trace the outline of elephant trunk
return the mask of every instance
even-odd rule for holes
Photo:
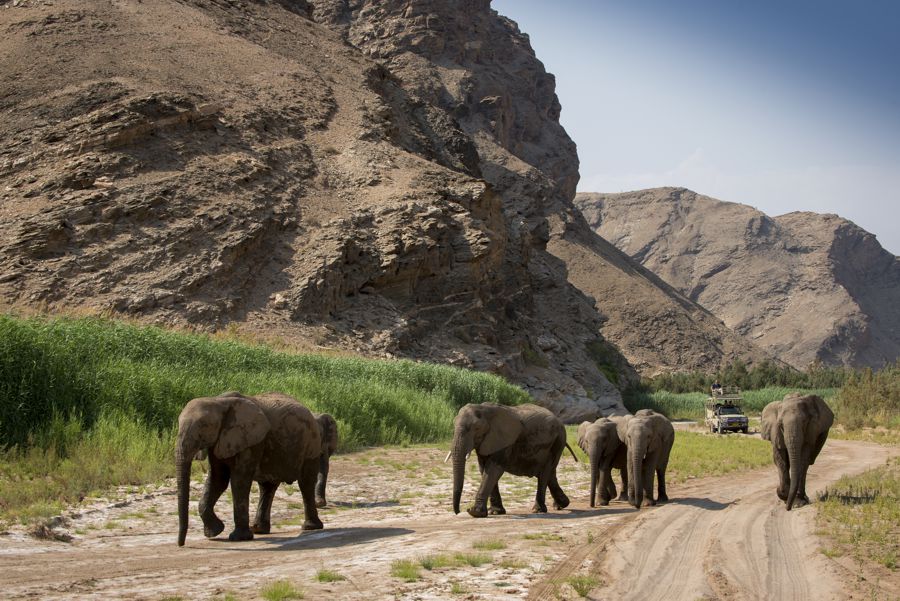
[[[596,452],[591,454],[590,461],[591,478],[590,491],[590,507],[595,507],[596,490],[598,482],[599,459]]]
[[[643,468],[643,449],[629,447],[629,453],[627,471],[628,471],[629,491],[634,490],[633,496],[629,493],[629,499],[635,507],[639,509],[642,505],[644,494],[644,487],[642,470]]]
[[[178,511],[179,521],[178,546],[184,546],[188,527],[188,518],[190,487],[190,477],[192,461],[197,450],[186,448],[188,446],[184,441],[179,440],[176,450],[176,469],[178,493]]]
[[[326,450],[320,457],[318,474],[315,491],[316,506],[323,507],[326,505],[326,498],[325,494],[329,470],[330,459],[329,454]]]
[[[458,432],[454,437],[451,451],[453,475],[453,510],[456,515],[460,512],[460,502],[464,480],[466,456],[472,450],[472,446],[463,441],[463,437]]]
[[[800,484],[807,470],[806,459],[802,450],[802,443],[804,434],[798,424],[784,423],[784,438],[787,449],[789,462],[789,490],[786,502],[786,509],[790,511],[794,503],[798,493]]]

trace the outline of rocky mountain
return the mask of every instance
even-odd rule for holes
[[[796,212],[771,218],[750,206],[717,200],[682,188],[663,188],[616,194],[577,194],[576,202],[595,231],[694,301],[706,307],[738,333],[779,358],[801,369],[816,361],[831,365],[880,366],[900,358],[900,259],[883,249],[873,235],[838,215]]]
[[[158,0],[134,3],[79,0],[0,0],[0,302],[6,306],[117,313],[153,323],[210,330],[228,326],[288,341],[297,346],[432,360],[501,373],[522,384],[540,401],[570,420],[622,407],[616,386],[636,377],[632,366],[692,367],[739,356],[763,356],[704,311],[595,235],[572,203],[578,177],[575,147],[560,125],[554,80],[535,57],[526,35],[483,0]]]

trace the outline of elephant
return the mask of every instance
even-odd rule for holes
[[[476,453],[482,478],[474,503],[467,511],[473,517],[485,517],[489,514],[501,515],[506,513],[499,491],[498,480],[504,472],[522,476],[538,477],[533,513],[546,513],[545,495],[549,485],[555,509],[563,509],[569,505],[569,500],[557,482],[556,469],[562,453],[567,446],[565,428],[558,418],[547,409],[531,404],[510,407],[492,403],[466,404],[459,411],[455,419],[454,434],[448,458],[452,456],[453,486],[453,512],[459,514],[466,458],[473,449]],[[486,505],[490,497],[490,512]]]
[[[648,409],[644,409],[635,413],[633,417],[623,421],[619,428],[627,448],[628,499],[631,504],[638,509],[642,506],[668,501],[665,484],[665,473],[675,436],[672,424],[665,416]],[[653,483],[654,473],[658,481],[658,490],[657,499],[653,500]]]
[[[595,507],[597,485],[600,484],[600,505],[606,506],[618,494],[612,478],[612,467],[620,470],[622,485],[619,500],[627,500],[627,488],[628,482],[626,462],[627,454],[627,447],[619,437],[618,430],[619,423],[627,418],[623,416],[609,418],[605,416],[593,422],[585,421],[580,424],[577,433],[579,447],[589,456],[591,473],[590,496],[590,507]]]
[[[834,420],[834,414],[821,397],[814,395],[802,395],[795,393],[786,396],[783,400],[770,403],[764,407],[761,417],[761,437],[772,442],[774,462],[779,472],[779,484],[776,492],[779,498],[786,503],[786,508],[789,512],[794,505],[801,506],[808,504],[809,500],[805,490],[808,467],[814,463],[824,444]]]
[[[205,536],[212,538],[222,532],[224,525],[214,512],[214,505],[230,483],[233,500],[234,530],[228,535],[231,541],[253,540],[254,533],[267,533],[272,499],[279,483],[297,481],[304,501],[305,519],[302,530],[322,529],[323,525],[318,516],[315,497],[315,489],[322,452],[320,428],[312,413],[294,398],[278,393],[267,393],[252,398],[231,390],[216,397],[196,398],[188,402],[179,416],[176,446],[176,463],[179,524],[178,545],[183,547],[187,533],[191,462],[199,450],[205,449],[208,455],[209,471],[199,505]],[[260,499],[253,527],[249,524],[249,494],[254,479],[260,484]]]

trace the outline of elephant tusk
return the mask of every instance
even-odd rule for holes
[[[449,450],[444,460],[444,463],[446,463],[449,459],[452,453],[452,449],[450,452]]]

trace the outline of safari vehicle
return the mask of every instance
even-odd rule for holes
[[[748,433],[749,421],[741,409],[742,398],[740,388],[734,387],[723,387],[714,392],[706,401],[706,423],[712,433],[722,433],[726,431]]]

